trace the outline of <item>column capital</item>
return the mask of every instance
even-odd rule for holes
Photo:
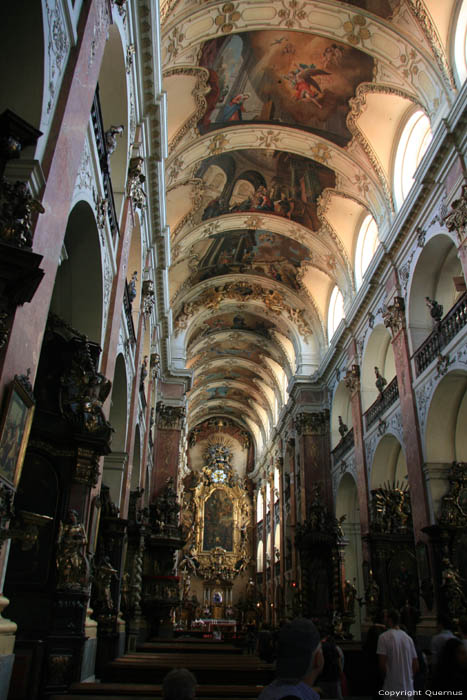
[[[156,405],[156,423],[158,429],[175,430],[181,430],[185,416],[185,406],[175,406],[163,403],[162,401],[158,401]]]
[[[327,431],[329,422],[329,409],[325,409],[317,412],[303,412],[296,414],[294,421],[294,425],[298,435],[312,435],[317,434],[321,435]]]
[[[405,309],[405,303],[403,297],[395,296],[391,305],[387,306],[385,304],[383,311],[383,320],[385,327],[389,329],[393,339],[397,336],[400,331],[406,326]]]

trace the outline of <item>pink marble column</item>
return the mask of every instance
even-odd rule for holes
[[[393,302],[386,309],[384,313],[384,324],[391,331],[400,401],[405,452],[410,490],[413,523],[415,542],[426,539],[421,529],[429,524],[430,520],[426,490],[423,474],[423,457],[415,398],[413,390],[409,348],[406,328],[404,299],[399,296],[393,296]]]
[[[354,440],[354,453],[357,477],[357,486],[360,516],[360,523],[362,536],[368,534],[369,528],[369,491],[363,433],[363,414],[361,401],[360,380],[360,367],[354,362],[348,370],[344,381],[350,393]],[[355,360],[356,354],[352,353],[352,359]],[[366,559],[365,552],[364,559]]]
[[[41,200],[45,212],[39,216],[34,232],[33,251],[43,256],[41,267],[46,273],[32,301],[17,309],[13,323],[7,348],[3,356],[0,380],[0,396],[15,374],[24,374],[26,369],[30,368],[33,382],[35,377],[61,250],[65,234],[75,182],[83,150],[86,132],[111,18],[109,13],[110,3],[106,0],[93,0],[82,4],[77,44],[72,50],[66,68],[50,134],[45,150],[42,165],[46,183]]]

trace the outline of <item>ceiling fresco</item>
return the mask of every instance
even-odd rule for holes
[[[251,468],[287,401],[293,376],[311,377],[328,350],[327,315],[332,290],[337,284],[349,308],[356,293],[354,259],[359,228],[367,215],[371,213],[384,236],[396,214],[391,192],[392,155],[402,122],[416,105],[424,109],[434,122],[441,120],[440,105],[452,103],[452,79],[445,47],[453,0],[441,3],[430,0],[315,0],[298,4],[293,0],[238,0],[235,5],[216,0],[202,4],[193,0],[168,0],[162,4],[162,57],[168,106],[169,153],[166,164],[167,214],[171,245],[169,275],[171,352],[192,376],[188,397],[188,438],[196,443],[198,425],[205,440],[223,420],[249,436]]]
[[[215,234],[193,246],[190,252],[193,270],[190,275],[190,283],[195,284],[218,276],[241,273],[258,275],[281,283],[295,290],[299,289],[298,274],[303,262],[312,260],[309,251],[306,247],[287,237],[271,233],[265,230],[243,229]],[[230,323],[232,328],[250,327],[241,316],[232,319]],[[223,320],[216,318],[215,327],[221,327]]]
[[[207,199],[203,204],[201,215],[203,221],[225,214],[237,212],[261,212],[276,215],[304,225],[314,231],[318,229],[320,224],[317,214],[317,202],[324,189],[336,187],[336,175],[329,167],[310,159],[283,151],[271,150],[239,150],[232,153],[215,156],[205,160],[195,173],[195,177],[203,181]]]
[[[256,31],[214,39],[204,44],[199,65],[209,70],[209,88],[206,111],[198,124],[200,133],[245,121],[261,123],[283,123],[313,131],[343,146],[352,138],[345,123],[350,108],[348,101],[353,96],[358,85],[363,82],[371,82],[373,78],[374,61],[372,57],[354,48],[317,36],[292,31]]]

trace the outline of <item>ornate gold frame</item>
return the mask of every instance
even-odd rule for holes
[[[35,400],[29,387],[29,379],[16,376],[9,386],[0,428],[0,478],[16,488],[19,481],[32,423],[35,406]],[[19,416],[15,416],[15,408],[19,407],[24,412]],[[8,461],[12,458],[14,462],[11,469],[7,468]],[[14,449],[13,455],[10,453]]]
[[[216,483],[210,480],[210,468],[205,466],[200,474],[200,480],[193,492],[193,501],[195,510],[194,519],[194,528],[193,537],[189,540],[187,548],[194,547],[201,569],[208,566],[211,561],[214,550],[203,550],[204,524],[204,513],[205,503],[214,491],[218,489],[224,491],[233,502],[233,551],[225,553],[225,562],[231,569],[243,556],[249,559],[248,544],[246,534],[242,541],[242,528],[246,531],[251,522],[252,506],[249,500],[248,494],[244,487],[237,480],[231,485],[224,483]]]

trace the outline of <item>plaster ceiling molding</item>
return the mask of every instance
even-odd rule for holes
[[[274,151],[278,153],[290,153],[302,158],[308,158],[316,163],[321,163],[327,171],[334,172],[336,177],[342,176],[336,183],[343,195],[366,200],[371,210],[379,213],[382,209],[390,212],[389,203],[378,179],[371,167],[365,168],[356,162],[342,149],[320,137],[288,127],[276,126],[273,131],[277,138],[274,142]],[[175,154],[168,160],[167,169],[169,176],[169,186],[172,190],[177,185],[186,182],[189,176],[195,177],[203,161],[214,156],[239,152],[234,158],[242,158],[244,153],[252,151],[252,158],[255,152],[269,152],[273,149],[263,145],[264,130],[257,125],[231,126],[228,131],[202,137],[193,145]],[[313,160],[313,154],[316,154],[316,146],[326,146],[326,162]]]
[[[95,181],[88,136],[86,135],[75,184],[73,200],[77,191],[90,193],[94,190]]]
[[[225,299],[233,299],[239,302],[254,300],[264,303],[269,310],[277,316],[283,314],[296,324],[296,331],[306,340],[308,335],[312,333],[312,329],[307,321],[303,307],[303,303],[298,295],[278,285],[276,282],[252,275],[248,275],[248,282],[243,275],[230,275],[229,279],[220,284],[222,278],[214,280],[215,287],[212,280],[196,285],[183,299],[179,299],[177,304],[178,308],[174,316],[174,328],[176,333],[188,327],[192,318],[200,308],[217,309]]]
[[[195,243],[208,238],[214,234],[232,230],[247,229],[263,229],[290,238],[300,244],[308,247],[312,252],[322,256],[329,253],[329,241],[323,239],[322,233],[313,231],[302,224],[293,222],[289,219],[264,212],[259,215],[241,212],[222,215],[214,220],[200,222],[185,233],[181,233],[173,238],[174,246],[180,246],[180,256]],[[318,216],[321,211],[318,207]]]
[[[430,2],[430,0],[406,0],[411,12],[422,32],[437,62],[438,67],[443,77],[446,87],[452,90],[456,90],[454,76],[445,50],[448,46],[448,34],[451,15],[454,6],[454,2],[447,0],[442,3]],[[430,11],[436,13],[436,22],[433,21]],[[442,38],[438,31],[439,26],[444,29]]]
[[[444,83],[444,76],[429,47],[425,48],[407,32],[404,44],[399,37],[400,27],[396,28],[382,18],[363,10],[349,11],[345,6],[292,1],[286,0],[267,5],[249,0],[245,0],[235,3],[214,3],[189,14],[189,22],[184,23],[184,33],[180,32],[179,26],[184,20],[180,14],[163,28],[163,60],[173,60],[178,54],[202,41],[219,36],[251,30],[254,21],[255,30],[290,29],[305,31],[323,36],[369,54],[389,65],[394,65],[401,70],[401,76],[404,81],[429,98],[429,102],[440,101],[440,91],[449,92]],[[416,54],[418,66],[414,72],[411,63],[411,52]],[[230,18],[221,10],[228,5],[233,7]],[[224,17],[227,21],[219,23],[219,17]],[[403,55],[402,61],[397,60]]]
[[[261,413],[261,408],[242,402],[227,399],[222,401],[214,400],[203,402],[202,406],[194,409],[190,425],[194,425],[201,420],[207,417],[208,413],[217,413],[221,412],[230,417],[239,419],[246,416],[259,428],[264,442],[267,438],[267,421]]]
[[[190,405],[196,403],[197,400],[206,400],[218,398],[222,399],[227,398],[233,398],[237,395],[242,394],[246,396],[250,395],[256,399],[260,405],[268,411],[272,415],[273,406],[270,400],[257,385],[254,386],[250,383],[236,379],[229,379],[229,382],[220,380],[212,381],[206,381],[201,385],[195,389],[191,390],[188,395],[188,401]]]
[[[44,91],[44,108],[42,112],[41,129],[50,122],[54,109],[71,43],[61,0],[44,0],[45,4],[44,42],[47,46],[46,78],[44,82],[48,89]]]
[[[164,88],[167,94],[169,153],[174,150],[191,131],[195,129],[193,136],[196,136],[196,126],[206,110],[207,103],[205,96],[212,90],[208,84],[209,71],[202,67],[193,65],[170,67],[163,72]]]

